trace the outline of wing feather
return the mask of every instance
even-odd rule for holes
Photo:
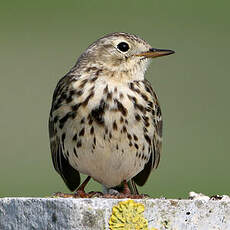
[[[80,182],[80,176],[79,172],[72,167],[69,162],[68,158],[66,158],[62,150],[60,140],[56,132],[55,128],[54,119],[52,115],[52,114],[55,104],[57,105],[55,100],[59,94],[60,94],[63,89],[63,84],[65,80],[64,76],[59,82],[55,90],[53,98],[52,106],[50,114],[49,125],[50,148],[51,149],[52,161],[55,169],[60,175],[63,179],[68,188],[72,191],[73,191],[79,186]]]
[[[157,168],[160,160],[161,149],[162,143],[162,118],[161,111],[157,96],[156,95],[151,86],[150,82],[146,80],[143,81],[145,88],[145,89],[151,96],[151,102],[153,103],[149,103],[152,116],[152,120],[155,131],[153,136],[151,137],[150,156],[149,160],[145,165],[144,169],[140,172],[133,178],[136,184],[140,186],[143,186],[146,182],[151,172],[154,168]]]

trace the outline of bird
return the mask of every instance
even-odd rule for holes
[[[131,195],[139,195],[136,185],[143,186],[146,182],[151,172],[157,168],[160,160],[162,145],[162,130],[163,124],[161,110],[158,98],[150,83],[145,77],[145,73],[152,59],[158,57],[174,54],[174,50],[153,48],[150,44],[136,35],[123,32],[115,32],[104,36],[95,41],[81,54],[76,63],[65,76],[60,79],[54,91],[49,119],[49,133],[52,161],[55,169],[62,178],[70,191],[74,191],[82,196],[86,194],[84,189],[91,178],[103,185],[105,195],[116,188],[122,194]],[[81,174],[87,175],[86,179],[80,186]]]

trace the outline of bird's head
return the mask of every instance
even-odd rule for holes
[[[79,65],[85,66],[85,68],[94,67],[118,73],[126,73],[126,75],[136,75],[140,78],[144,78],[144,74],[151,59],[157,57],[173,54],[175,51],[169,50],[152,48],[148,43],[135,35],[130,34],[126,33],[113,33],[103,37],[99,39],[91,45],[88,48],[80,57],[77,64],[79,68]]]

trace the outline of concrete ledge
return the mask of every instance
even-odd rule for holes
[[[202,198],[192,200],[154,199],[134,200],[134,202],[127,203],[126,200],[96,198],[88,199],[56,198],[0,198],[0,230],[12,230],[17,229],[22,230],[33,229],[46,230],[63,229],[74,230],[78,229],[85,230],[109,229],[109,223],[112,213],[114,215],[112,219],[114,225],[110,225],[111,229],[123,229],[121,228],[111,228],[121,221],[129,223],[140,224],[142,220],[146,220],[147,226],[145,223],[142,228],[136,229],[147,229],[200,230],[210,230],[214,229],[225,230],[230,229],[230,200],[215,198],[218,200],[206,199]],[[117,204],[122,204],[119,208]],[[131,205],[129,208],[126,204]]]

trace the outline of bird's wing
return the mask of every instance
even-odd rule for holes
[[[52,115],[55,106],[58,106],[56,99],[57,99],[57,95],[61,94],[64,88],[64,83],[66,80],[66,76],[59,81],[57,86],[54,92],[52,105],[50,113],[49,124],[49,128],[50,146],[51,150],[52,160],[54,167],[59,174],[60,174],[68,188],[72,191],[73,191],[79,186],[80,182],[80,176],[79,172],[72,167],[69,163],[68,159],[66,159],[64,154],[63,153],[61,146],[60,140],[57,134],[56,135],[57,131],[55,127],[55,123],[54,118]]]
[[[157,96],[156,95],[151,86],[150,82],[146,80],[143,81],[145,89],[151,96],[150,103],[148,103],[148,108],[146,108],[151,114],[151,119],[153,123],[153,126],[155,130],[152,137],[151,138],[151,154],[149,160],[146,164],[143,170],[140,172],[133,178],[136,184],[140,186],[143,186],[147,180],[152,170],[152,169],[157,168],[158,164],[159,164],[162,145],[162,118],[161,111]]]

